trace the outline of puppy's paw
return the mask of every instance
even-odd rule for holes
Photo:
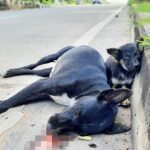
[[[119,106],[126,108],[129,108],[131,104],[130,103],[129,99],[124,100],[123,102],[121,102]]]

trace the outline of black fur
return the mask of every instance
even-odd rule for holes
[[[107,52],[111,55],[107,60],[105,63],[107,73],[108,81],[111,87],[117,88],[121,88],[124,86],[130,89],[134,79],[136,73],[139,72],[141,66],[141,62],[143,50],[139,49],[139,45],[134,43],[130,43],[126,44],[117,49],[118,48],[113,48],[107,49]]]
[[[9,98],[4,101],[0,102],[0,113],[4,112],[10,108],[13,107],[31,102],[39,100],[39,96],[41,100],[51,99],[49,95],[53,96],[57,96],[61,95],[66,94],[71,98],[76,98],[76,103],[66,109],[62,112],[50,117],[47,126],[47,133],[51,133],[53,131],[59,134],[63,134],[70,131],[73,131],[83,135],[88,134],[95,134],[104,132],[108,131],[112,133],[120,133],[128,130],[124,128],[117,130],[114,127],[114,123],[118,108],[117,104],[132,95],[132,91],[123,89],[119,90],[112,90],[107,82],[106,70],[105,67],[104,62],[100,54],[94,49],[90,47],[86,46],[82,46],[76,47],[69,46],[64,48],[55,54],[50,55],[40,59],[37,63],[26,66],[21,68],[8,70],[4,77],[10,77],[19,75],[30,74],[35,74],[46,78],[38,81],[28,86],[17,93],[13,96]],[[41,70],[32,70],[36,67],[45,63],[49,63],[54,61],[57,60],[54,68],[52,68]]]

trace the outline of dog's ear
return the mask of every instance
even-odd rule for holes
[[[142,37],[140,37],[136,42],[137,49],[141,52],[145,51],[144,50],[144,46],[140,45],[142,44],[143,41],[144,43],[144,38]]]
[[[107,50],[108,54],[112,55],[114,58],[118,58],[117,57],[119,53],[119,49],[115,48],[108,48]]]
[[[113,89],[109,89],[107,90],[106,90],[99,94],[101,95],[98,96],[98,100],[101,101],[106,101],[117,104],[125,100],[131,96],[132,95],[132,91],[127,89],[116,89],[118,90]]]

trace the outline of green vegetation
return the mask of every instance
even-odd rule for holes
[[[75,4],[76,6],[77,2],[78,1],[78,2],[81,1],[81,4],[90,4],[92,2],[90,0],[61,0],[59,1],[63,4],[70,4],[68,5],[73,4],[74,5]]]
[[[129,5],[132,5],[134,8],[136,12],[141,13],[147,13],[147,16],[146,14],[145,17],[141,18],[141,20],[139,20],[138,25],[149,24],[150,22],[150,14],[148,16],[148,12],[149,14],[150,12],[150,0],[129,0]]]
[[[89,0],[84,0],[83,3],[84,4],[91,4],[91,1]]]
[[[141,19],[136,22],[134,22],[135,26],[139,26],[145,24],[150,24],[150,0],[129,0],[128,4],[132,6],[137,13],[142,14],[143,14],[141,18]],[[139,41],[141,46],[144,46],[146,48],[150,48],[150,37],[143,37],[145,36],[141,37],[145,40],[143,41]]]
[[[150,12],[150,0],[129,0],[128,3],[128,4],[133,6],[137,12]]]
[[[45,4],[53,4],[54,2],[54,0],[40,0],[40,3]]]
[[[55,3],[54,2],[54,0],[16,0],[22,2],[27,2],[33,4],[38,3],[36,2],[40,2],[42,4],[49,4],[47,5]],[[34,6],[33,5],[33,7],[34,7]]]
[[[2,0],[2,2],[0,2],[0,8],[1,10],[3,4],[5,8],[12,9],[10,8],[16,9],[29,8],[40,7],[40,5],[43,6],[40,4],[44,4],[49,6],[52,5],[57,4],[66,5],[70,5],[85,4],[91,4],[91,0]]]
[[[141,19],[139,22],[139,24],[149,24],[150,22],[150,17],[148,17]]]
[[[150,37],[143,37],[145,36],[141,37],[145,40],[143,41],[139,41],[141,46],[144,46],[145,48],[147,48],[145,47],[150,48]]]
[[[133,5],[134,7],[137,12],[150,12],[150,2],[143,2],[141,3],[134,3]]]
[[[60,3],[65,4],[75,4],[75,0],[61,0]]]
[[[131,5],[135,3],[135,0],[129,0],[128,3],[128,5]]]

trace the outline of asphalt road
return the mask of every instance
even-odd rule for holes
[[[130,41],[130,23],[127,13],[128,13],[127,8],[123,9],[123,5],[115,5],[86,6],[70,7],[55,7],[43,9],[38,9],[15,11],[8,11],[0,12],[0,73],[4,72],[8,69],[18,67],[32,63],[39,59],[41,57],[54,52],[67,45],[80,45],[84,44],[92,46],[98,50],[103,56],[105,60],[107,56],[105,48],[116,47]],[[51,102],[41,102],[33,104],[14,108],[0,115],[0,150],[24,150],[24,148],[29,149],[29,142],[34,141],[36,137],[42,134],[48,119],[54,113],[62,111],[65,108]],[[95,143],[98,150],[124,150],[131,148],[130,136],[130,132],[118,135],[103,135],[92,136],[92,141],[81,141],[77,140],[69,142],[69,145],[64,149],[69,150],[88,150],[93,149],[88,146],[88,144]],[[40,78],[33,76],[24,76],[20,77],[16,77],[8,79],[0,79],[0,99],[5,99],[12,95],[20,89]],[[119,120],[125,124],[130,124],[130,110],[120,109],[119,116],[118,115]],[[119,14],[117,18],[115,14]]]

